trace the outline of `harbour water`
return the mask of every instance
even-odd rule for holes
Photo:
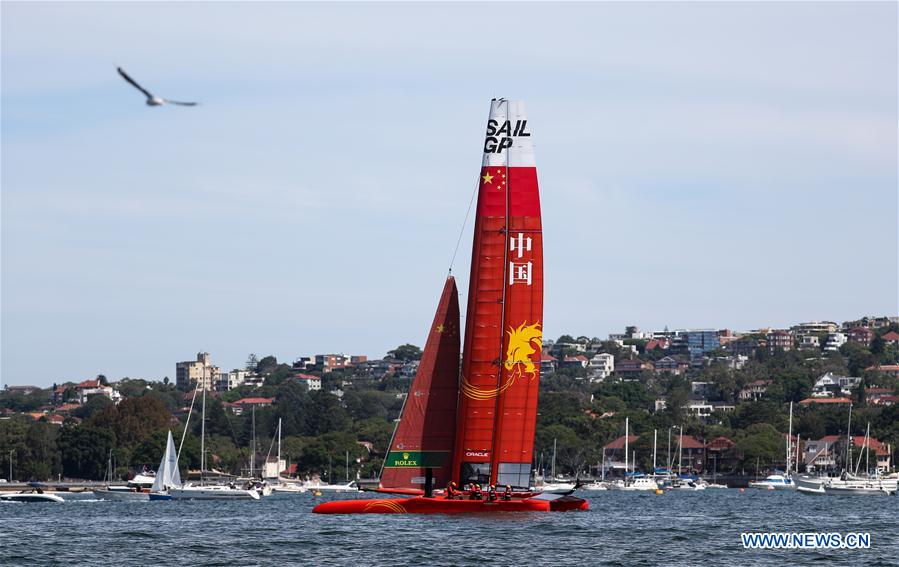
[[[324,499],[307,494],[271,496],[260,501],[174,502],[107,502],[76,495],[64,504],[0,504],[0,565],[135,565],[160,564],[211,565],[600,565],[758,565],[814,563],[828,565],[896,565],[899,557],[899,497],[814,497],[789,491],[737,490],[733,489],[661,494],[618,492],[583,493],[590,499],[590,512],[456,516],[384,515],[326,516],[310,514],[312,506]],[[741,543],[740,532],[870,532],[872,548],[860,550],[744,550]],[[339,494],[323,498],[359,498],[358,494]]]

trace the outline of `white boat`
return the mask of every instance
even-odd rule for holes
[[[271,485],[272,492],[277,493],[303,493],[307,492],[306,486],[298,482],[292,482],[281,479],[281,482]]]
[[[586,484],[580,487],[581,489],[591,491],[604,491],[609,490],[608,483],[600,481],[595,481],[588,484]]]
[[[708,484],[701,480],[688,478],[684,479],[680,478],[674,478],[669,488],[673,490],[687,490],[692,491],[705,490],[708,486]]]
[[[798,491],[807,494],[845,495],[889,495],[899,493],[899,488],[895,479],[874,478],[870,479],[834,478],[821,477],[817,478],[807,477],[796,478],[796,487]]]
[[[750,481],[748,485],[751,488],[774,490],[779,490],[790,489],[794,487],[791,479],[780,474],[773,474],[760,481]]]
[[[168,493],[172,500],[260,500],[260,496],[257,490],[253,489],[246,489],[238,488],[233,485],[194,485],[190,484],[183,487],[170,489]]]
[[[63,503],[64,499],[58,495],[46,493],[39,489],[32,489],[10,494],[0,494],[0,501],[9,502],[33,503],[46,502]]]
[[[535,487],[536,491],[544,493],[559,494],[566,494],[576,489],[574,483],[560,482],[553,482],[551,483],[545,483]]]
[[[654,479],[647,477],[638,477],[628,480],[619,480],[609,486],[609,490],[634,491],[654,491],[659,490],[659,486]]]
[[[359,489],[355,481],[351,481],[345,484],[323,484],[319,482],[305,485],[308,490],[323,492],[335,492],[339,493],[346,492],[357,492]]]
[[[148,489],[144,489],[129,485],[124,486],[108,486],[103,489],[97,489],[92,491],[94,497],[105,500],[116,501],[148,501],[150,492]]]

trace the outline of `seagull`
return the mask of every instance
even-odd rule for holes
[[[195,102],[181,102],[157,97],[152,94],[141,86],[124,71],[121,67],[117,67],[117,71],[122,77],[125,80],[140,91],[147,97],[146,104],[149,106],[161,106],[165,104],[172,104],[184,106],[195,106],[199,104]]]

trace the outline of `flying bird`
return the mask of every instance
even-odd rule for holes
[[[125,72],[121,67],[117,67],[118,72],[122,78],[144,94],[147,98],[146,103],[149,106],[161,106],[167,104],[172,104],[184,106],[195,106],[199,104],[196,102],[184,102],[166,99],[154,96],[154,95],[140,85]]]

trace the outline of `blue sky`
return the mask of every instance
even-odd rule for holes
[[[2,383],[40,385],[95,376],[174,378],[174,364],[207,349],[222,368],[240,367],[250,351],[285,361],[317,352],[361,353],[377,357],[402,342],[423,343],[476,178],[489,98],[499,95],[526,101],[535,142],[544,213],[546,277],[545,333],[603,335],[632,323],[644,328],[723,327],[743,329],[897,312],[897,8],[895,3],[482,4],[2,3]],[[161,97],[203,101],[199,108],[151,107],[114,73],[117,64]],[[470,225],[455,266],[462,293],[467,293]]]

